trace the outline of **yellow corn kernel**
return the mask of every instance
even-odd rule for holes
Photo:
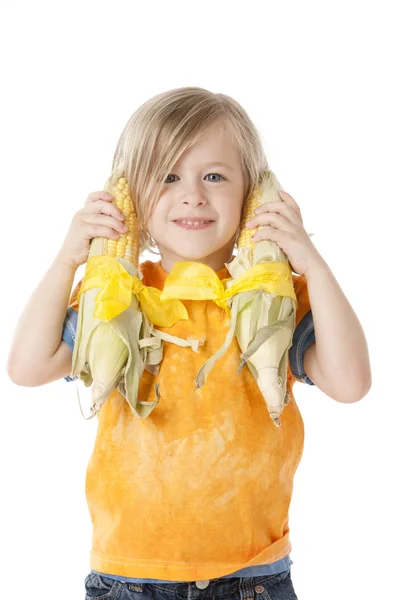
[[[246,223],[255,216],[254,212],[257,207],[261,205],[262,191],[260,187],[252,196],[247,199],[243,212],[240,226],[240,230],[238,238],[238,248],[243,248],[247,247],[253,249],[257,243],[250,239],[256,232],[258,228],[249,229],[246,227]]]
[[[129,190],[127,179],[121,176],[116,183],[110,186],[109,193],[114,197],[114,204],[123,214],[125,218],[123,222],[129,229],[124,233],[120,233],[118,241],[107,238],[104,249],[105,255],[115,258],[116,257],[125,259],[132,263],[138,269],[139,255],[139,237],[137,216],[134,210]]]

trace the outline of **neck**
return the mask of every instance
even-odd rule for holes
[[[173,267],[176,262],[192,262],[205,264],[217,272],[224,268],[226,264],[230,263],[234,257],[233,253],[234,243],[227,248],[221,249],[210,255],[199,258],[184,257],[176,254],[168,250],[159,248],[161,259],[160,263],[163,269],[166,273],[170,273]]]

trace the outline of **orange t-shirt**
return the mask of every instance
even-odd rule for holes
[[[229,326],[227,314],[211,300],[197,301],[183,300],[190,320],[180,321],[170,328],[157,328],[179,337],[206,337],[198,353],[164,341],[164,355],[157,377],[145,371],[140,381],[138,399],[156,401],[154,383],[160,383],[161,401],[145,420],[135,417],[123,396],[115,389],[100,409],[95,443],[86,474],[86,496],[93,527],[90,568],[101,573],[137,578],[149,578],[176,581],[191,581],[217,578],[251,566],[274,562],[290,553],[288,514],[292,493],[294,475],[303,453],[304,435],[303,421],[292,392],[295,380],[289,365],[287,389],[291,399],[281,414],[281,429],[274,426],[260,391],[247,366],[238,374],[241,352],[235,337],[223,358],[216,362],[203,387],[195,390],[195,377],[201,366],[224,342]],[[162,290],[167,274],[159,262],[147,260],[140,265],[144,284]],[[293,274],[293,281],[298,301],[295,326],[311,308],[305,277]],[[221,280],[231,276],[225,266],[217,274]],[[73,304],[81,284],[80,280],[72,293],[69,305]]]

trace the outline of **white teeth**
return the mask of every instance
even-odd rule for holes
[[[207,221],[196,221],[182,220],[178,222],[190,225],[199,225],[204,224],[209,222]]]

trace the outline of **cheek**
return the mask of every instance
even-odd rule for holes
[[[239,226],[239,222],[241,218],[243,207],[243,203],[241,199],[236,200],[238,201],[232,201],[229,206],[229,218],[231,222],[236,222]]]
[[[151,227],[157,226],[158,223],[160,223],[163,217],[163,211],[162,206],[158,203],[154,208],[150,217],[148,221],[148,226]]]
[[[156,233],[157,227],[157,223],[154,213],[149,219],[146,227],[151,236],[154,237]]]

